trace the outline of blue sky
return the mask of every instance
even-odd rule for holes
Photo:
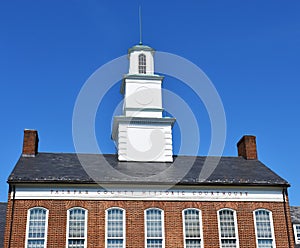
[[[72,136],[72,117],[74,104],[81,88],[89,77],[102,65],[126,53],[128,48],[139,42],[138,9],[142,5],[143,25],[143,42],[159,51],[169,52],[184,57],[202,69],[210,79],[221,97],[225,111],[227,123],[227,134],[224,156],[237,156],[236,143],[244,133],[257,135],[258,155],[260,160],[292,184],[288,194],[292,205],[300,205],[300,172],[298,159],[300,135],[299,129],[300,123],[300,75],[299,71],[300,59],[300,1],[259,0],[247,1],[133,1],[19,1],[0,1],[0,101],[1,117],[0,128],[2,135],[0,142],[0,201],[6,201],[8,188],[6,180],[21,153],[24,128],[38,129],[40,138],[39,151],[50,152],[74,152]],[[201,130],[201,140],[200,155],[206,155],[210,140],[210,123],[205,108],[190,89],[173,77],[165,77],[164,87],[181,96],[192,106]],[[106,153],[115,153],[114,145],[110,139],[110,126],[112,113],[121,99],[119,83],[113,86],[99,108],[96,120],[96,134],[102,151]],[[175,141],[181,140],[177,128]],[[175,152],[179,144],[175,142]]]

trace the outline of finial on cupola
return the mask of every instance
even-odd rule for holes
[[[141,6],[139,6],[139,27],[140,31],[139,29],[140,33],[140,38],[139,45],[142,45],[142,21],[141,10]]]

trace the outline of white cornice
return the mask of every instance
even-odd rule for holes
[[[16,187],[15,199],[29,199],[76,200],[142,200],[171,201],[226,201],[267,202],[282,202],[283,200],[281,189],[277,188],[257,187],[191,187],[177,186],[171,189],[165,190],[144,185],[140,187],[129,187],[123,186],[103,188],[100,185],[87,187],[87,186],[78,187],[78,186],[49,185],[40,187],[20,186]]]
[[[170,125],[173,127],[174,124],[176,120],[175,118],[167,117],[160,118],[140,117],[133,117],[119,116],[115,116],[114,118],[112,135],[112,139],[116,141],[118,129],[120,123],[131,124],[137,124],[160,125]]]

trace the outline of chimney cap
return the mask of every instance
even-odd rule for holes
[[[240,139],[237,144],[237,146],[246,139],[255,139],[256,141],[256,136],[254,135],[243,135]]]

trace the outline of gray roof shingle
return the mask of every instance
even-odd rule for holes
[[[76,153],[40,153],[33,157],[20,157],[20,158],[8,179],[8,183],[28,183],[32,182],[49,183],[53,182],[58,183],[92,183],[96,182],[107,183],[161,183],[198,184],[207,185],[216,184],[239,185],[274,185],[289,186],[288,182],[283,179],[258,160],[247,160],[241,157],[205,157],[199,156],[195,157],[191,156],[174,156],[174,163],[128,162],[119,162],[116,155],[108,154],[104,155],[94,154],[79,154],[80,161]],[[216,167],[208,178],[203,173],[213,169],[214,162],[220,160]]]
[[[291,217],[293,225],[294,224],[300,224],[300,207],[291,206],[290,209]]]
[[[7,203],[0,203],[0,248],[3,248],[4,246],[4,236],[6,220],[6,211]]]

